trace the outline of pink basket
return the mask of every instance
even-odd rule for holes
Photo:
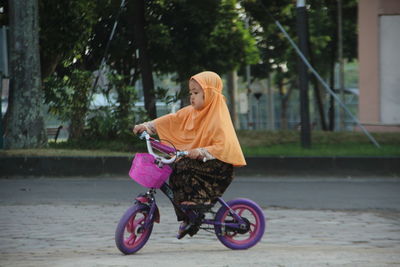
[[[141,185],[145,187],[152,188],[160,188],[164,182],[168,179],[172,171],[171,166],[165,165],[161,168],[157,166],[154,162],[155,160],[154,156],[147,153],[137,153],[134,158],[132,164],[131,168],[129,172],[129,176],[135,181]]]

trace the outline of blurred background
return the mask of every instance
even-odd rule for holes
[[[400,46],[400,2],[393,0],[309,0],[305,1],[283,0],[202,0],[196,1],[174,0],[58,0],[13,0],[0,2],[0,18],[1,112],[2,116],[0,132],[4,139],[0,145],[6,148],[38,148],[52,146],[58,148],[78,147],[101,148],[114,141],[123,143],[110,148],[116,150],[133,150],[136,144],[128,145],[132,138],[131,129],[133,125],[175,111],[188,104],[187,81],[193,75],[206,69],[219,73],[224,81],[224,91],[234,124],[242,141],[262,138],[266,135],[278,138],[264,144],[282,143],[282,136],[294,143],[303,126],[302,116],[306,114],[308,130],[305,134],[333,140],[333,133],[348,140],[350,132],[368,144],[368,140],[360,131],[360,125],[377,134],[379,141],[385,143],[382,133],[391,132],[390,141],[397,143],[400,127],[400,57],[398,50]],[[310,63],[336,95],[337,99],[325,89],[315,76],[308,72],[305,95],[301,96],[299,67],[302,63],[287,37],[277,26],[278,21],[294,42],[304,41],[301,50]],[[338,100],[360,121],[356,121],[341,106]],[[307,108],[301,109],[302,98],[306,97]]]

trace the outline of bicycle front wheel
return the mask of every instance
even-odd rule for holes
[[[144,205],[139,204],[131,207],[126,211],[120,220],[117,227],[115,234],[115,239],[116,245],[121,252],[125,254],[132,254],[138,251],[145,245],[149,238],[151,234],[153,227],[153,220],[146,228],[144,224],[146,220],[149,215],[149,207]]]

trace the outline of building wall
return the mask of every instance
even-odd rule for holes
[[[387,124],[395,124],[400,125],[400,15],[382,15],[379,20],[380,24],[380,47],[379,51],[380,63],[380,88],[381,96],[380,100],[381,122]]]
[[[359,0],[359,40],[358,44],[359,52],[359,68],[360,74],[359,85],[360,89],[359,104],[359,118],[361,123],[370,131],[400,131],[400,117],[395,113],[400,113],[400,106],[396,104],[400,101],[400,60],[395,59],[399,57],[399,48],[396,48],[396,43],[400,41],[399,37],[399,29],[393,26],[397,23],[397,16],[400,16],[400,1],[396,0]],[[395,84],[398,79],[399,83]]]

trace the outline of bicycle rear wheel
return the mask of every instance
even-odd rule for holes
[[[144,224],[149,214],[149,207],[144,205],[139,204],[131,207],[126,211],[120,220],[117,227],[115,234],[115,239],[116,245],[121,252],[125,254],[132,254],[138,251],[145,245],[149,238],[151,234],[153,227],[153,220],[146,229]]]
[[[215,217],[215,221],[219,222],[223,225],[215,226],[215,234],[222,244],[231,249],[247,249],[257,244],[261,239],[265,231],[265,217],[261,208],[254,202],[248,199],[241,198],[229,201],[227,203],[232,210],[242,218],[246,223],[246,229],[237,229],[224,226],[227,223],[238,223],[232,215],[229,209],[223,206],[219,209]]]

